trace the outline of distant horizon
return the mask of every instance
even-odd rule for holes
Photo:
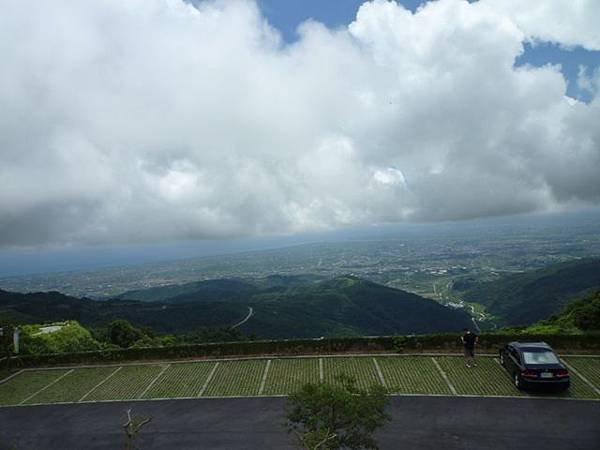
[[[311,233],[289,236],[274,236],[213,242],[205,242],[199,241],[111,246],[102,245],[56,249],[0,250],[0,279],[68,272],[83,272],[115,268],[167,263],[194,259],[282,249],[303,245],[361,240],[371,240],[382,241],[409,237],[417,233],[421,235],[438,235],[442,232],[463,232],[474,227],[520,226],[531,225],[543,226],[564,224],[574,226],[591,221],[600,225],[600,208],[589,208],[575,211],[527,214],[497,217],[477,218],[468,220],[414,224],[395,224],[383,226],[337,230],[321,233]]]

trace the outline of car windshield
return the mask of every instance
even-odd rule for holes
[[[542,351],[524,351],[523,354],[524,360],[526,364],[555,364],[559,362],[556,356],[553,352],[544,350]]]

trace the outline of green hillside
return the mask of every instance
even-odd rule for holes
[[[465,301],[483,304],[489,312],[498,318],[502,325],[527,325],[548,317],[561,310],[571,298],[584,296],[591,291],[600,288],[600,259],[586,259],[565,263],[557,264],[546,268],[523,273],[507,275],[493,281],[475,284],[464,292],[462,297]]]
[[[97,301],[84,298],[78,298],[64,295],[58,292],[34,293],[25,294],[8,292],[0,290],[0,322],[7,321],[19,323],[41,323],[68,320],[75,320],[87,327],[103,326],[116,319],[125,319],[138,326],[148,327],[160,332],[186,332],[208,327],[220,327],[230,325],[240,320],[246,315],[247,309],[244,305],[236,303],[195,303],[169,304],[158,302],[145,302],[126,300]]]
[[[277,274],[249,281],[240,279],[228,278],[207,280],[176,285],[169,285],[129,291],[120,294],[116,298],[129,300],[150,301],[166,301],[170,303],[181,302],[215,302],[245,300],[253,295],[266,290],[271,290],[308,285],[322,280],[322,277],[311,275],[281,275]]]
[[[75,321],[65,321],[52,323],[29,325],[24,325],[20,327],[21,331],[21,354],[35,354],[72,352],[100,350],[102,346],[92,336],[88,330]]]
[[[307,286],[296,287],[279,291],[259,294],[252,297],[251,305],[255,312],[253,318],[240,327],[243,332],[281,338],[290,336],[305,337],[347,335],[372,335],[413,334],[447,331],[456,331],[471,324],[469,315],[462,311],[444,307],[434,301],[412,294],[353,277],[340,277]]]
[[[318,337],[322,336],[410,334],[457,331],[471,323],[469,315],[463,311],[448,308],[428,299],[353,277],[339,277],[332,280],[317,282],[309,278],[273,278],[260,280],[254,285],[236,280],[217,280],[176,287],[153,288],[148,294],[143,291],[124,294],[147,300],[161,298],[160,302],[123,299],[97,301],[66,296],[57,292],[22,294],[0,291],[0,322],[3,318],[26,323],[34,323],[63,320],[76,320],[87,326],[101,326],[117,318],[125,319],[137,326],[149,327],[156,331],[172,333],[189,332],[208,327],[229,327],[245,318],[252,306],[253,314],[239,329],[245,333],[268,338]]]
[[[529,333],[577,333],[600,332],[600,290],[591,293],[583,298],[575,299],[568,303],[560,312],[525,329],[524,332]]]
[[[245,281],[234,279],[216,279],[183,284],[179,285],[170,285],[130,291],[125,292],[115,297],[121,299],[134,300],[155,302],[156,301],[204,301],[202,302],[235,300],[252,294],[258,291],[256,286]]]

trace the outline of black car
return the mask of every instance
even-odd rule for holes
[[[550,346],[544,342],[511,342],[500,350],[500,361],[502,365],[509,373],[515,385],[519,389],[523,389],[546,388],[556,390],[564,390],[569,388],[570,384],[570,378],[568,369],[559,359]]]

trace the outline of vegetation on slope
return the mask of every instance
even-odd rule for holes
[[[575,299],[570,302],[557,314],[555,314],[524,329],[523,332],[528,333],[537,333],[552,334],[600,332],[600,290],[579,299]]]
[[[83,327],[77,321],[68,321],[41,325],[37,324],[33,325],[25,325],[20,327],[21,333],[21,337],[20,354],[35,354],[58,353],[78,352],[99,350],[103,347],[98,341],[93,338],[89,330]]]
[[[234,300],[246,297],[258,291],[257,287],[247,282],[236,279],[216,279],[178,285],[170,285],[138,290],[128,291],[115,298],[123,299],[145,301],[168,301],[173,302],[198,301],[209,302]]]
[[[239,328],[247,333],[278,338],[291,337],[308,337],[331,336],[412,334],[448,331],[457,331],[471,324],[469,315],[463,311],[445,307],[432,300],[426,299],[417,295],[394,289],[355,277],[345,276],[318,283],[259,294],[251,298],[255,316]]]
[[[567,304],[570,299],[583,296],[590,292],[600,288],[600,259],[585,259],[566,263],[557,264],[543,269],[522,273],[503,276],[498,280],[477,284],[465,291],[462,297],[465,301],[483,304],[491,314],[499,318],[500,322],[505,325],[527,325],[543,319],[558,312]]]
[[[249,307],[253,307],[253,316],[239,328],[247,335],[255,335],[267,338],[279,338],[364,335],[414,334],[458,330],[470,324],[470,317],[464,311],[448,308],[428,299],[353,277],[339,277],[332,280],[317,282],[311,277],[268,277],[252,285],[238,280],[220,280],[198,283],[202,296],[189,285],[183,288],[169,287],[154,289],[147,295],[140,291],[135,294],[138,298],[152,299],[161,298],[161,301],[142,301],[123,299],[100,301],[70,297],[56,292],[28,294],[20,294],[0,291],[0,321],[5,317],[21,323],[36,323],[61,320],[76,320],[88,327],[102,327],[117,319],[125,319],[137,327],[147,327],[162,333],[194,333],[206,328],[230,327],[248,315]],[[176,297],[164,297],[169,292]],[[226,298],[224,293],[236,293]]]
[[[78,298],[64,295],[58,292],[36,293],[25,294],[8,292],[0,290],[0,322],[27,323],[41,323],[68,320],[75,320],[87,327],[100,327],[118,319],[124,319],[139,327],[148,327],[156,331],[165,333],[180,332],[196,332],[208,328],[217,328],[230,325],[240,320],[247,314],[247,307],[242,304],[217,302],[211,303],[192,303],[170,304],[159,302],[144,302],[125,300],[96,301],[84,298]]]

